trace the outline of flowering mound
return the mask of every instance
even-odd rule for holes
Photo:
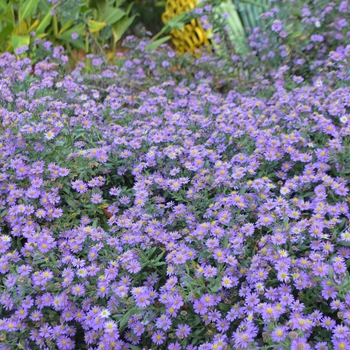
[[[27,59],[18,60],[7,53],[0,58],[1,129],[0,138],[0,275],[0,349],[199,349],[350,349],[350,278],[348,270],[350,251],[348,188],[350,149],[350,90],[348,82],[350,47],[341,47],[326,57],[313,85],[289,78],[288,66],[281,66],[273,75],[279,81],[270,97],[263,97],[265,81],[255,83],[254,92],[231,90],[225,95],[216,91],[211,75],[200,70],[205,58],[200,58],[196,74],[182,75],[179,70],[167,75],[167,64],[157,73],[156,60],[173,62],[172,53],[130,58],[121,69],[109,66],[89,75],[82,74],[79,67],[69,74],[60,74],[59,62],[66,61],[59,48],[54,49],[53,56],[32,67]]]

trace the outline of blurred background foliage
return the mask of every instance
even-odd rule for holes
[[[191,51],[198,53],[203,46],[222,55],[230,55],[234,54],[245,55],[249,52],[254,51],[248,42],[253,28],[259,26],[263,31],[272,24],[270,19],[278,13],[278,17],[284,24],[285,37],[275,37],[276,44],[285,45],[287,53],[293,51],[296,41],[303,41],[301,48],[310,46],[310,36],[317,33],[319,26],[301,21],[300,9],[309,6],[312,11],[317,12],[318,7],[329,0],[295,0],[291,1],[279,0],[202,0],[198,3],[194,0],[0,0],[0,52],[13,52],[19,55],[27,55],[35,61],[35,53],[27,51],[27,47],[37,46],[40,41],[48,41],[55,45],[64,47],[71,61],[85,60],[87,55],[92,54],[105,57],[107,61],[115,57],[116,51],[122,51],[122,39],[125,35],[152,36],[153,43],[146,48],[153,50],[166,42],[171,45],[180,53]],[[272,17],[261,15],[272,12]],[[321,26],[328,24],[322,21]]]
[[[102,54],[114,51],[123,36],[138,15],[137,13],[131,13],[133,4],[123,0],[0,0],[0,51],[16,52],[19,48],[27,47],[37,39],[46,39],[57,45],[63,45],[67,50],[71,55],[73,50],[82,50],[86,53],[93,53]]]
[[[202,24],[196,19],[202,13],[194,10],[197,5],[196,0],[52,0],[0,0],[0,52],[13,52],[21,54],[29,46],[38,39],[45,39],[56,45],[63,45],[70,56],[76,58],[91,53],[99,55],[106,55],[108,60],[113,57],[120,44],[122,37],[126,34],[141,36],[146,32],[154,37],[153,50],[162,43],[170,39],[179,53],[196,50],[204,44],[208,46],[212,30],[202,28]],[[228,13],[228,25],[230,29],[230,40],[236,44],[245,39],[244,28],[253,27],[258,24],[260,14],[268,5],[268,0],[213,0],[200,3],[198,7],[210,4],[213,9],[211,18],[214,25],[214,33],[216,23],[220,24],[220,14]]]

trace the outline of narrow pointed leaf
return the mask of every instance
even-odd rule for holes
[[[166,36],[162,38],[161,38],[146,46],[146,49],[152,51],[156,49],[162,44],[169,40],[172,37],[170,36]]]
[[[39,34],[40,34],[44,33],[47,27],[50,23],[52,18],[51,11],[50,11],[46,13],[46,14],[41,21],[36,29],[36,33]]]
[[[125,16],[120,20],[112,25],[112,32],[114,37],[114,41],[115,43],[119,41],[132,23],[134,19],[136,16],[136,14],[129,18],[128,18]]]
[[[134,3],[130,3],[127,8],[125,12],[126,12],[126,15],[129,15]]]
[[[108,1],[106,0],[90,0],[89,3],[89,7],[99,9],[97,10],[101,13],[100,14],[104,13],[106,8],[108,5]]]
[[[111,7],[108,7],[104,15],[103,20],[105,22],[109,25],[111,25],[115,23],[121,19],[125,14],[125,12],[120,9],[115,8]]]
[[[28,34],[32,31],[38,26],[40,22],[39,19],[36,19],[29,28],[28,27],[27,34]]]
[[[28,0],[24,2],[24,3],[21,7],[20,15],[19,18],[19,22],[20,22],[33,15],[38,5],[39,1],[40,0]]]
[[[58,35],[60,35],[70,28],[74,23],[72,20],[68,20],[61,28],[59,32],[58,31]]]

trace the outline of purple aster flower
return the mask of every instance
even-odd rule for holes
[[[156,319],[156,327],[160,329],[167,330],[171,327],[172,322],[170,318],[166,315],[163,314],[163,315]]]
[[[184,324],[179,324],[175,333],[176,335],[179,339],[183,339],[187,337],[188,337],[191,332],[191,328],[188,325]]]
[[[274,20],[274,21],[271,27],[272,31],[277,32],[281,31],[283,24],[281,20]]]
[[[180,344],[177,342],[175,343],[170,343],[168,346],[168,350],[180,350],[182,349]]]
[[[91,195],[91,202],[94,204],[98,204],[102,202],[103,200],[102,195],[98,193],[95,193]]]
[[[297,339],[293,339],[291,345],[291,350],[297,350],[301,348],[305,349],[306,350],[310,350],[311,348],[312,347],[308,344],[306,339],[304,338],[301,338]]]
[[[85,289],[84,285],[80,284],[78,284],[72,287],[72,294],[76,296],[80,296],[84,295],[85,291]]]
[[[155,345],[160,345],[164,343],[165,339],[165,335],[164,332],[158,331],[157,331],[153,333],[152,338],[153,343],[157,344]]]
[[[111,188],[109,192],[111,195],[118,196],[121,192],[122,191],[118,188],[115,187]]]
[[[141,266],[139,262],[136,260],[131,260],[131,261],[127,263],[127,268],[128,272],[133,273],[133,274],[139,272],[141,270]]]

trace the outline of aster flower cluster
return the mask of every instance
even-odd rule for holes
[[[322,55],[323,64],[314,68],[313,84],[294,78],[288,60],[265,76],[259,76],[259,66],[254,75],[253,90],[250,77],[225,94],[217,90],[216,71],[204,69],[215,62],[220,72],[220,60],[214,55],[204,55],[200,58],[177,57],[167,46],[152,54],[144,50],[149,41],[126,38],[131,51],[119,59],[119,65],[106,66],[100,60],[88,74],[83,73],[83,63],[68,73],[62,68],[67,59],[62,49],[45,44],[49,57],[32,67],[30,60],[3,53],[0,61],[0,349],[169,349],[173,350],[244,349],[350,349],[349,201],[350,143],[350,46],[342,45]],[[266,80],[274,76],[277,82],[266,91]],[[275,22],[272,31],[277,32],[280,24]]]

